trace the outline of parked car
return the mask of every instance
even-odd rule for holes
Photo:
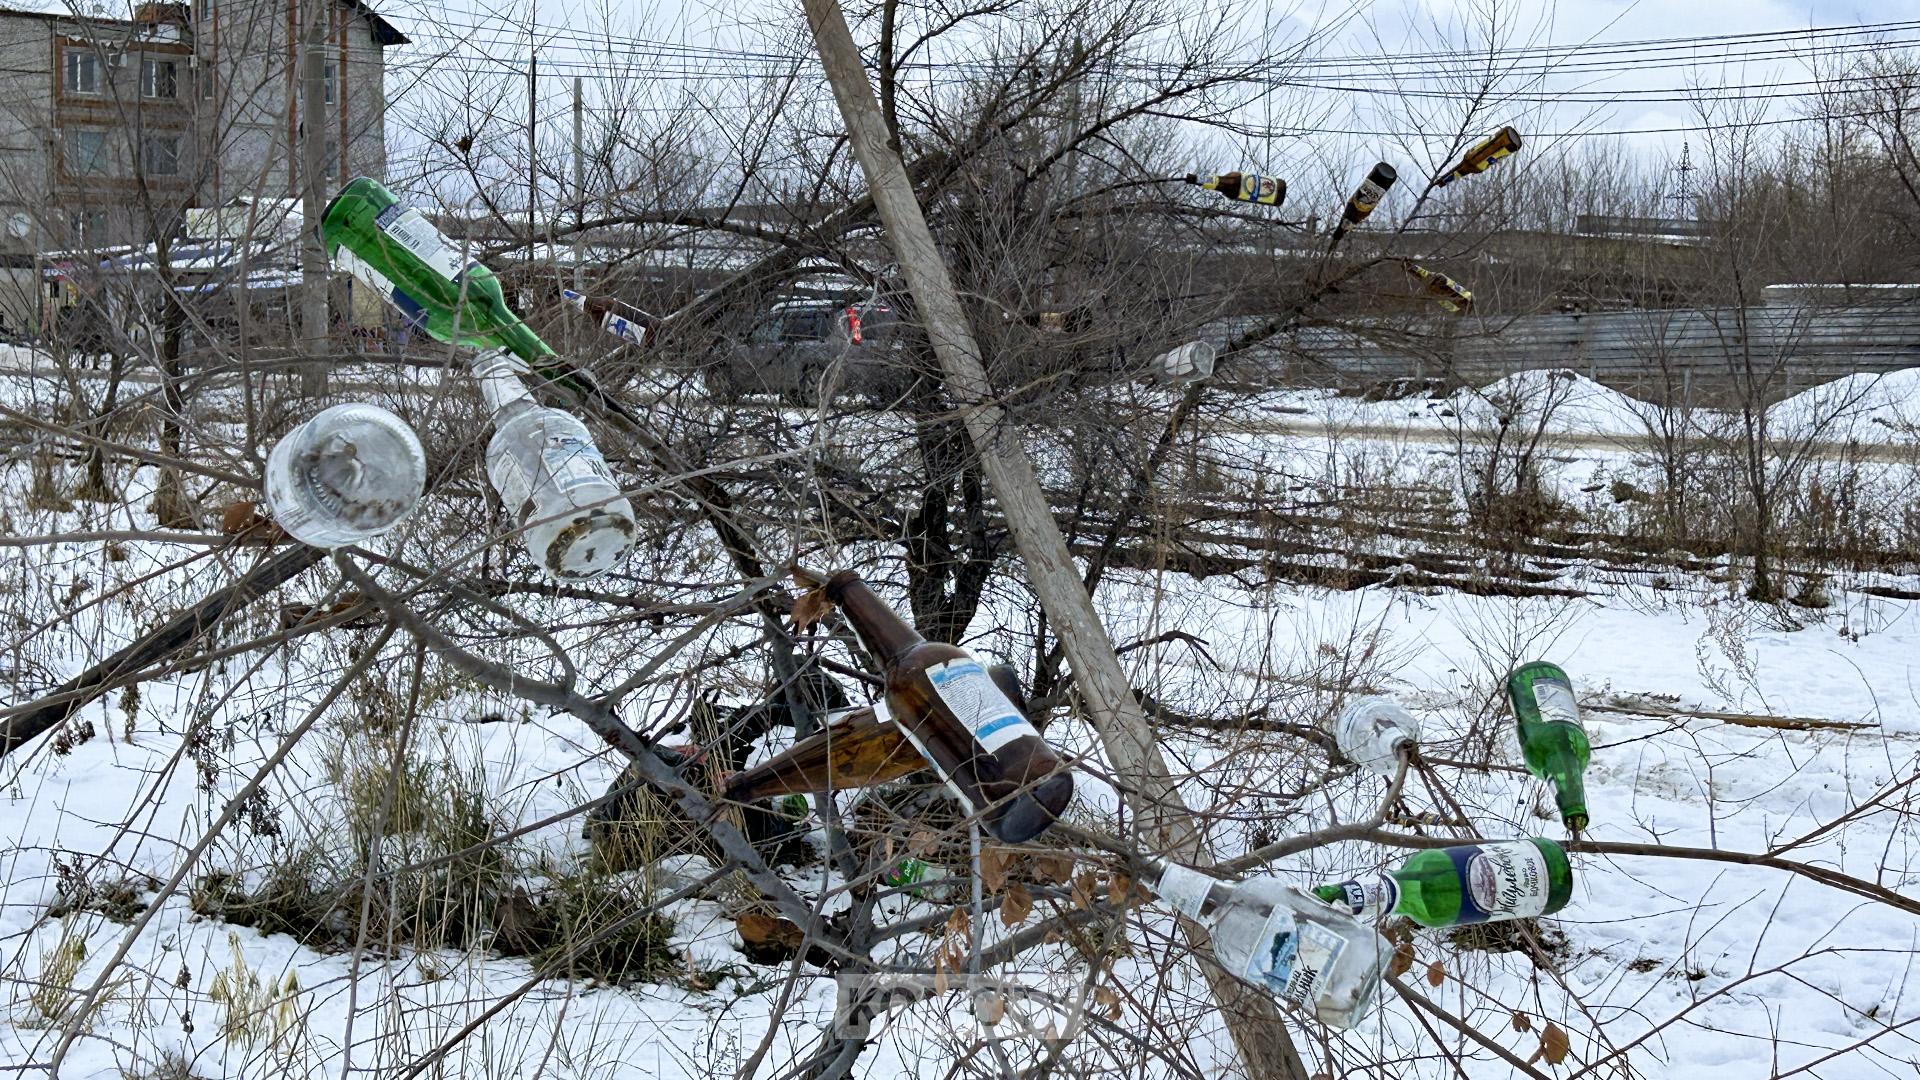
[[[884,301],[844,304],[813,300],[777,303],[760,318],[742,343],[716,357],[704,371],[704,382],[713,400],[730,404],[750,395],[773,394],[794,405],[815,404],[824,385],[835,394],[858,395],[881,405],[897,399],[911,385],[911,373],[907,367],[908,332],[895,310]]]

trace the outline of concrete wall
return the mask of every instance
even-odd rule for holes
[[[218,0],[204,21],[205,53],[219,76],[222,171],[219,183],[223,199],[243,194],[275,198],[299,196],[299,65],[306,15],[304,10],[291,11],[285,0]],[[385,175],[384,50],[376,43],[371,21],[362,13],[333,2],[326,62],[335,70],[335,93],[325,121],[329,143],[336,154],[345,146],[344,162],[336,165],[329,187],[359,174]]]

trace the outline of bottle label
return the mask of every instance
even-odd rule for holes
[[[1349,880],[1338,885],[1341,895],[1339,900],[1328,902],[1334,907],[1347,913],[1364,922],[1375,920],[1394,909],[1399,901],[1398,885],[1389,875],[1377,875],[1369,880]]]
[[[1536,679],[1531,686],[1542,721],[1548,723],[1562,723],[1580,726],[1580,721],[1576,698],[1570,685],[1557,679]]]
[[[457,280],[463,268],[461,258],[444,237],[418,210],[397,204],[381,211],[376,217],[376,226],[430,268],[451,280]]]
[[[602,481],[612,482],[611,474],[597,448],[591,441],[572,434],[549,432],[541,456],[542,464],[553,484],[560,492],[565,493]]]
[[[1370,213],[1384,199],[1385,191],[1380,185],[1369,179],[1363,182],[1352,201],[1363,216]]]
[[[993,682],[981,664],[972,658],[960,658],[927,667],[927,675],[937,695],[959,721],[985,750],[992,753],[1024,736],[1038,737],[1038,732],[1012,704]]]
[[[408,324],[414,327],[424,326],[427,316],[422,305],[410,295],[396,286],[376,268],[360,259],[343,245],[336,250],[333,257],[334,264],[368,287],[399,310]]]
[[[645,345],[645,340],[643,328],[617,313],[609,311],[603,319],[602,326],[607,333],[637,345]]]
[[[1545,911],[1551,887],[1549,871],[1545,857],[1536,845],[1528,841],[1511,841],[1482,845],[1470,845],[1448,851],[1463,882],[1460,922],[1464,924],[1532,917]]]
[[[1244,977],[1257,985],[1264,985],[1295,1005],[1310,1008],[1328,981],[1331,970],[1347,942],[1334,932],[1311,922],[1302,922],[1284,905],[1275,905],[1258,939],[1263,943],[1250,956]]]
[[[1199,918],[1216,879],[1190,868],[1174,863],[1168,862],[1155,889],[1156,895],[1169,906],[1192,918]]]

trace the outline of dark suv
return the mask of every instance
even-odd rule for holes
[[[906,331],[893,307],[882,301],[847,304],[805,300],[778,303],[762,315],[743,343],[722,354],[705,370],[704,380],[710,395],[716,402],[731,403],[754,394],[774,394],[793,405],[816,403],[824,385],[835,394],[855,394],[880,404],[890,403],[906,391],[912,380],[906,368]]]

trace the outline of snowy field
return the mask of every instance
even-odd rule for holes
[[[1471,826],[1394,825],[1429,835],[1565,838],[1546,788],[1520,771],[1500,679],[1515,662],[1548,658],[1573,673],[1596,752],[1588,783],[1594,843],[1720,851],[1688,857],[1575,853],[1575,899],[1539,932],[1545,955],[1420,931],[1409,988],[1527,1060],[1550,1023],[1570,1036],[1566,1059],[1525,1066],[1551,1076],[1909,1078],[1920,1068],[1920,855],[1913,784],[1920,779],[1920,602],[1857,591],[1862,581],[1914,591],[1920,581],[1889,572],[1836,579],[1827,608],[1782,610],[1746,601],[1709,566],[1665,570],[1657,589],[1576,557],[1555,578],[1586,596],[1510,597],[1388,587],[1337,590],[1218,576],[1115,572],[1098,601],[1117,644],[1188,634],[1125,654],[1136,683],[1222,723],[1220,730],[1167,724],[1161,745],[1222,861],[1268,841],[1367,816],[1385,785],[1330,761],[1312,744],[1230,721],[1245,717],[1321,725],[1342,692],[1392,693],[1422,718],[1433,777],[1409,781],[1406,810],[1444,820],[1463,810]],[[91,738],[40,742],[0,762],[0,1066],[60,1064],[63,1077],[397,1076],[447,1046],[420,1075],[503,1077],[779,1076],[816,1047],[834,1008],[834,978],[810,964],[755,965],[743,952],[725,889],[668,904],[675,972],[624,986],[532,976],[528,960],[498,956],[484,927],[466,949],[322,951],[200,914],[194,888],[216,873],[250,888],[295,855],[335,843],[352,812],[340,780],[375,767],[359,726],[371,695],[402,692],[411,646],[328,708],[305,739],[287,738],[373,632],[362,628],[227,659],[102,698],[80,714]],[[578,819],[536,824],[604,791],[619,765],[576,720],[452,683],[419,700],[411,754],[482,789],[502,827],[529,827],[511,856],[531,885],[587,860]],[[254,557],[175,545],[83,542],[0,549],[14,670],[46,686],[85,666]],[[1235,1075],[1238,1068],[1198,970],[1161,907],[1127,911],[1123,947],[1090,969],[1104,1016],[1084,1041],[1142,1039],[1133,1076]],[[1290,1018],[1311,1067],[1336,1077],[1527,1075],[1389,991],[1365,1024],[1344,1034]],[[853,1075],[945,1077],[980,1053],[977,1026],[952,999],[906,1012],[860,1058]],[[601,632],[589,606],[520,596],[515,607],[570,629],[595,687],[619,683],[676,632],[636,624]],[[1250,413],[1368,427],[1439,427],[1493,395],[1366,404],[1312,392],[1264,397]],[[1127,825],[1090,730],[1062,718],[1048,736],[1083,757],[1075,823],[1120,836]],[[1568,434],[1639,434],[1637,406],[1581,379],[1552,424]],[[1307,885],[1394,863],[1405,852],[1346,842],[1288,858],[1275,871]],[[124,506],[41,512],[16,532],[145,527],[142,469]],[[1906,432],[1910,378],[1823,391],[1859,395],[1861,432]],[[1234,439],[1300,474],[1328,467],[1325,437]],[[1031,613],[999,608],[975,618],[971,646],[1013,658]],[[285,749],[258,808],[197,849],[206,827],[271,756]],[[1569,492],[1633,465],[1625,449],[1585,448],[1558,475]],[[1743,865],[1724,853],[1769,854],[1887,890],[1878,902],[1783,866]],[[828,914],[850,903],[842,880],[817,864],[786,877]],[[699,856],[675,856],[634,887],[663,896],[711,870]],[[1090,971],[1070,944],[1047,944],[1019,959],[1020,970]],[[1021,927],[985,918],[983,948],[1072,908],[1044,897]],[[124,903],[71,903],[79,877],[132,884]],[[625,717],[638,728],[682,705],[666,690],[634,700]],[[923,958],[941,942],[916,933],[879,946],[879,957]],[[336,578],[325,567],[287,597],[316,600]],[[158,884],[180,876],[184,885],[140,925]],[[1799,397],[1775,407],[1782,423],[1820,408]],[[1360,439],[1348,450],[1389,455],[1392,441]],[[891,910],[936,912],[929,900],[897,897]],[[15,467],[6,497],[17,506],[27,475]],[[388,859],[405,860],[410,838],[396,835]],[[269,632],[273,613],[262,609],[247,625]],[[8,403],[32,404],[17,381]]]

